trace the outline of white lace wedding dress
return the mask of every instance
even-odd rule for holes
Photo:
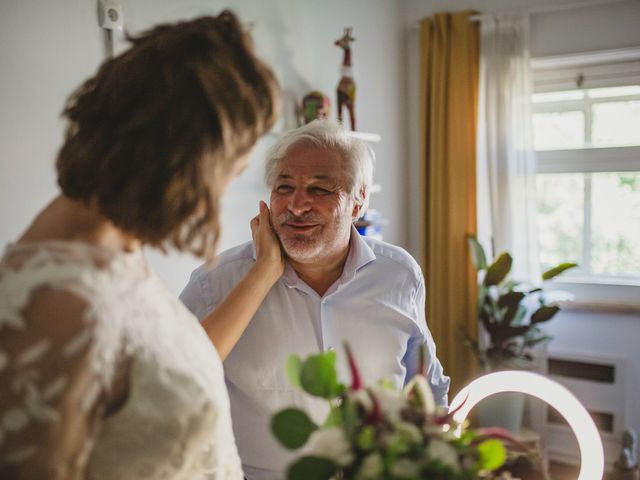
[[[117,253],[106,249],[72,241],[9,245],[0,263],[0,478],[28,478],[110,480],[149,479],[158,480],[243,479],[231,425],[229,405],[220,359],[199,323],[149,270],[142,253]]]

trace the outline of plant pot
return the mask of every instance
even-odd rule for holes
[[[500,427],[515,433],[520,432],[522,424],[526,395],[518,392],[503,392],[486,398],[480,402],[474,407],[477,423],[479,427]]]

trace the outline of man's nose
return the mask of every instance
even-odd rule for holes
[[[302,189],[296,189],[291,195],[289,199],[289,205],[288,205],[290,212],[294,214],[295,216],[299,216],[310,210],[311,206],[311,200],[308,194]]]

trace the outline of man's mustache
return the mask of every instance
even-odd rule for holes
[[[306,214],[301,216],[297,216],[288,212],[277,216],[274,220],[274,224],[280,225],[291,222],[292,223],[322,223],[322,218],[317,215],[313,213]]]

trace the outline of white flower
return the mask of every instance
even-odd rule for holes
[[[412,443],[416,443],[418,444],[422,442],[423,435],[418,427],[410,423],[401,421],[395,424],[396,429],[399,434],[404,434],[408,440]]]
[[[455,470],[458,470],[459,466],[458,461],[458,455],[454,447],[448,443],[437,439],[431,439],[427,448],[427,453],[428,457],[434,460],[439,460],[442,464],[450,466]]]
[[[421,375],[416,375],[406,386],[404,389],[405,394],[408,395],[412,392],[418,395],[424,408],[425,413],[429,416],[435,414],[436,410],[436,403],[430,387],[425,377]]]
[[[379,478],[382,472],[383,468],[383,463],[381,455],[377,452],[374,452],[365,457],[360,467],[356,476],[357,480],[375,480]]]
[[[359,389],[361,390],[354,391],[349,394],[351,399],[362,406],[366,412],[371,412],[373,409],[373,402],[371,398],[369,393],[363,389]]]
[[[394,422],[400,420],[400,413],[407,405],[407,401],[402,391],[390,390],[380,386],[375,386],[371,388],[371,392],[376,399],[380,408],[382,415]]]
[[[414,462],[405,458],[401,458],[395,462],[391,468],[391,472],[394,477],[409,478],[415,477],[418,475],[419,471],[418,465]]]
[[[353,462],[354,456],[348,441],[342,429],[338,427],[329,427],[316,430],[310,436],[303,450],[304,455],[320,457],[326,458],[332,460],[340,466],[346,466]]]

